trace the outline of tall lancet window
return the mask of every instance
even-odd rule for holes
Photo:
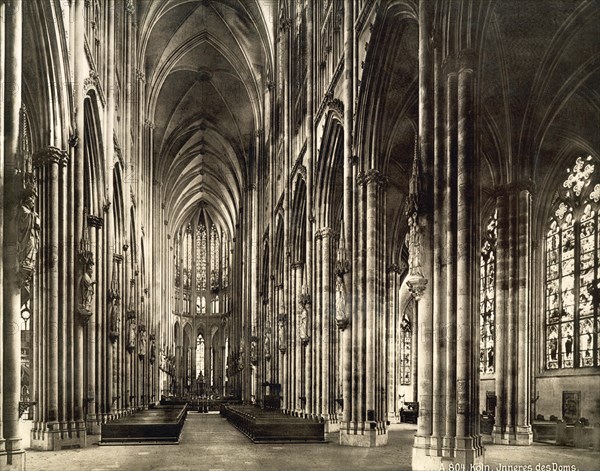
[[[211,232],[210,243],[211,249],[210,258],[211,276],[210,280],[211,286],[211,290],[216,292],[219,288],[219,280],[220,274],[219,270],[220,254],[220,238],[216,226],[213,224],[211,228]]]
[[[411,385],[411,368],[412,346],[412,327],[411,318],[414,307],[414,302],[410,301],[408,305],[404,311],[400,327],[399,346],[400,355],[399,360],[399,367],[400,385]]]
[[[600,365],[600,354],[598,345],[600,290],[598,222],[598,213],[600,197],[600,187],[591,156],[584,158],[578,157],[574,166],[567,169],[567,177],[555,196],[546,235],[545,282],[545,315],[546,359],[545,364],[547,369],[590,367]]]
[[[230,245],[229,238],[223,237],[222,251],[222,255],[221,286],[224,290],[228,287],[229,283],[229,257]]]
[[[207,233],[206,226],[204,222],[204,218],[201,217],[196,230],[196,241],[197,246],[196,259],[196,270],[198,279],[197,284],[199,290],[205,290],[207,279],[206,272],[207,250]]]
[[[480,373],[494,373],[495,341],[495,297],[496,275],[496,252],[497,230],[497,210],[489,219],[483,239],[480,261]]]
[[[180,271],[180,253],[179,240],[179,236],[176,236],[176,240],[174,246],[174,283],[176,288],[179,288],[181,284]]]
[[[183,264],[184,282],[184,289],[190,289],[191,285],[192,263],[192,228],[189,224],[185,232],[184,243],[184,260]]]

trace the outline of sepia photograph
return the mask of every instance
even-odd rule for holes
[[[600,471],[600,0],[0,0],[0,471]]]

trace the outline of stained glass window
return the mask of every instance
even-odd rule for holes
[[[567,169],[567,177],[563,183],[563,188],[557,192],[546,236],[545,285],[545,319],[546,355],[545,364],[547,369],[572,368],[598,366],[600,362],[598,345],[600,289],[598,252],[600,248],[598,237],[598,212],[600,197],[600,184],[594,184],[595,166],[590,155],[585,159],[578,157],[572,169]]]
[[[202,334],[199,334],[197,338],[196,349],[196,372],[198,381],[204,381],[205,356],[205,342]]]
[[[220,247],[220,240],[218,232],[216,226],[213,224],[211,228],[211,237],[210,242],[211,252],[210,256],[211,276],[210,283],[212,291],[218,291],[219,285],[219,277]]]
[[[188,226],[185,233],[184,244],[184,261],[183,265],[184,279],[184,288],[190,289],[191,285],[192,261],[192,231],[191,226]]]
[[[196,236],[197,240],[196,267],[198,289],[202,290],[206,289],[206,273],[207,251],[207,234],[206,227],[203,220],[197,226]]]
[[[181,283],[180,274],[180,260],[179,239],[177,236],[174,251],[175,252],[174,259],[174,283],[176,287],[179,287]]]
[[[221,274],[222,278],[221,283],[223,289],[227,289],[229,282],[229,259],[228,261],[229,253],[229,247],[230,243],[229,238],[224,237],[222,247],[222,269]]]
[[[410,318],[410,312],[413,307],[413,302],[410,302],[403,315],[400,327],[399,346],[400,355],[399,360],[399,367],[400,385],[411,385],[411,366],[412,344],[412,326]]]
[[[497,210],[489,219],[483,240],[480,261],[480,371],[482,373],[494,373],[495,363],[495,292],[496,270],[497,214]]]

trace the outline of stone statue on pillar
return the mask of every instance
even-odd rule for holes
[[[150,337],[150,341],[149,360],[150,364],[154,364],[156,357],[156,338],[155,334],[151,334]]]
[[[335,266],[335,273],[336,277],[335,284],[335,304],[336,308],[335,315],[335,320],[337,325],[340,330],[344,330],[349,325],[349,318],[346,307],[346,290],[344,278],[345,274],[349,272],[350,267],[350,263],[346,256],[345,241],[343,229],[343,221],[342,221],[340,237]]]
[[[148,337],[145,325],[143,325],[143,324],[139,326],[139,345],[138,354],[141,360],[144,358],[146,354]]]
[[[18,247],[20,267],[22,270],[33,271],[35,267],[36,258],[39,247],[40,233],[40,219],[35,209],[35,195],[29,194],[23,200],[19,208],[17,223],[19,238],[19,243]]]
[[[240,371],[244,369],[245,365],[245,343],[244,338],[240,338],[240,348],[238,358],[239,356],[239,361],[238,368]]]
[[[17,227],[19,240],[18,241],[19,277],[22,290],[21,301],[24,305],[30,299],[30,284],[35,268],[37,254],[39,249],[40,233],[41,224],[38,214],[35,210],[35,197],[33,193],[25,194],[25,196],[18,208]]]
[[[270,327],[269,330],[265,332],[264,345],[264,356],[267,361],[269,361],[271,357],[271,344],[270,331]]]
[[[136,340],[136,336],[137,336],[136,332],[137,328],[135,321],[135,319],[130,319],[129,324],[127,343],[127,350],[131,353],[135,350]]]
[[[278,318],[278,346],[279,350],[284,354],[287,349],[285,338],[285,325],[287,317],[285,314],[280,314]]]
[[[417,302],[422,296],[425,290],[428,280],[423,276],[422,267],[422,256],[421,229],[419,225],[420,197],[420,182],[421,178],[418,151],[418,142],[415,140],[415,154],[413,160],[413,165],[410,183],[410,191],[406,213],[408,217],[408,224],[409,230],[406,243],[409,251],[407,284],[410,291]]]
[[[111,301],[110,314],[110,338],[113,343],[119,338],[121,327],[121,320],[120,299],[120,295],[116,292],[116,296],[112,297]]]
[[[37,254],[39,249],[41,224],[39,216],[35,209],[37,194],[37,180],[33,170],[33,158],[30,147],[29,123],[25,106],[23,105],[20,111],[19,140],[19,167],[16,171],[17,184],[22,192],[19,196],[20,200],[16,207],[16,219],[18,239],[18,258],[19,266],[18,281],[21,288],[21,302],[24,306],[31,298],[31,281],[35,270]]]
[[[310,340],[308,322],[309,322],[308,315],[308,310],[307,305],[311,304],[311,297],[309,293],[306,284],[304,284],[299,299],[300,310],[299,313],[299,328],[298,333],[301,341],[304,345],[308,344],[309,340]]]
[[[86,265],[85,271],[81,278],[80,285],[81,291],[81,306],[87,311],[91,312],[93,305],[93,300],[94,298],[96,281],[93,278],[94,271],[93,266],[93,262],[91,262]]]
[[[250,361],[254,366],[257,362],[257,347],[258,337],[253,335],[251,338],[250,351]]]

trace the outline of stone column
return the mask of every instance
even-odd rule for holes
[[[296,262],[291,265],[294,272],[293,277],[295,281],[295,290],[294,303],[296,315],[295,316],[295,328],[291,329],[291,337],[294,341],[293,344],[295,348],[295,368],[294,372],[295,378],[295,392],[294,401],[296,414],[302,414],[304,407],[303,403],[306,399],[303,386],[302,359],[302,343],[299,337],[299,319],[301,307],[299,301],[299,296],[302,291],[302,282],[303,262]]]
[[[444,255],[446,262],[445,311],[446,339],[445,374],[445,433],[443,441],[443,458],[452,458],[455,443],[454,439],[456,432],[456,368],[455,364],[456,352],[456,236],[456,190],[457,148],[457,77],[454,57],[450,56],[445,59],[443,66],[446,83],[445,134],[445,187],[446,191],[444,201],[445,224],[446,234]]]
[[[5,441],[3,431],[3,399],[0,399],[0,464],[5,465],[7,457],[5,450]],[[0,40],[0,44],[6,45],[6,26],[5,22],[7,6],[6,2],[0,2]],[[4,88],[7,83],[5,79],[5,49],[3,46],[0,50],[0,92],[5,93]],[[0,320],[0,390],[3,390],[3,339],[4,335],[3,322]],[[5,154],[4,145],[0,143],[0,168],[2,172],[0,175],[0,186],[4,188],[4,158]],[[4,100],[0,100],[0,135],[5,136],[4,116],[5,106]],[[4,192],[0,190],[0,227],[4,227],[5,214],[4,213]],[[3,260],[4,249],[3,238],[4,240],[3,230],[0,230],[0,260]],[[3,300],[3,269],[0,269],[0,300]],[[34,373],[32,385],[35,389],[35,375]],[[36,283],[36,294],[39,289],[39,283]],[[34,420],[38,419],[34,410]],[[35,351],[34,354],[34,360],[33,368],[35,365]],[[7,215],[7,220],[11,215]]]
[[[497,401],[495,419],[492,434],[493,443],[504,443],[504,430],[507,414],[505,397],[506,375],[505,363],[504,359],[506,354],[506,322],[508,282],[508,256],[510,252],[508,245],[508,196],[505,188],[498,188],[496,200],[497,216],[496,268],[495,307],[495,392]]]
[[[322,249],[323,243],[323,235],[322,228],[316,231],[314,238],[315,252],[315,259],[316,263],[314,264],[315,282],[314,298],[313,321],[311,326],[312,336],[314,340],[311,344],[313,352],[313,361],[311,367],[311,375],[313,379],[313,396],[312,413],[314,417],[319,417],[322,412],[321,408],[322,382],[322,362],[324,346],[322,342],[322,330],[324,326],[323,300],[324,296],[323,289],[323,271],[327,262],[323,262],[323,253]]]
[[[74,82],[73,87],[75,111],[75,129],[70,141],[74,148],[73,156],[74,170],[74,206],[75,218],[74,231],[74,242],[78,244],[83,232],[84,224],[84,153],[83,144],[84,122],[84,108],[83,85],[85,77],[85,63],[84,0],[75,0],[71,18],[71,23],[73,27],[73,38],[74,50],[72,55],[74,63]],[[77,320],[75,329],[75,347],[74,351],[75,365],[74,410],[77,429],[85,429],[84,404],[84,331],[87,317],[80,314],[78,307],[81,296],[81,290],[79,286],[79,281],[84,272],[78,255],[75,265],[75,307]]]
[[[434,99],[433,134],[434,139],[433,153],[434,157],[433,168],[434,195],[433,226],[433,274],[432,289],[436,294],[433,305],[433,388],[431,453],[441,457],[445,430],[445,377],[444,373],[446,364],[446,313],[445,309],[446,275],[446,263],[445,252],[446,232],[445,221],[447,212],[444,201],[447,182],[445,177],[444,132],[443,84],[440,49],[437,43],[433,53],[434,81],[433,86]]]
[[[87,355],[86,359],[87,365],[87,391],[86,398],[87,406],[86,425],[88,434],[92,434],[96,435],[100,433],[100,427],[99,408],[101,399],[99,388],[98,374],[100,370],[100,353],[98,349],[100,343],[99,332],[101,305],[100,295],[96,296],[94,295],[97,290],[98,283],[102,284],[101,271],[100,247],[101,233],[99,231],[103,225],[103,219],[93,215],[87,215],[87,224],[94,230],[90,230],[91,249],[94,254],[95,263],[94,276],[93,280],[96,284],[92,290],[92,307],[88,307],[90,314],[87,324]]]
[[[353,121],[354,97],[354,0],[344,0],[343,30],[344,38],[344,80],[343,84],[344,92],[344,140],[343,173],[343,209],[344,233],[340,235],[351,250],[353,246],[353,207],[352,203],[353,191],[353,141],[352,137]],[[340,435],[344,429],[348,431],[351,427],[350,423],[354,420],[351,409],[353,403],[351,399],[352,389],[352,351],[353,341],[352,337],[355,326],[348,328],[348,321],[353,318],[355,303],[352,295],[355,272],[345,269],[342,274],[346,295],[345,309],[347,321],[339,325],[342,348],[342,393],[343,407],[342,420],[340,424]]]
[[[532,252],[531,248],[532,204],[532,195],[531,182],[526,182],[518,186],[518,214],[517,219],[518,227],[517,231],[518,251],[518,300],[517,321],[518,335],[517,363],[518,367],[517,388],[516,432],[515,445],[531,445],[533,441],[530,412],[531,393],[530,389],[531,367],[530,341],[531,303],[531,281],[532,277],[531,264]]]
[[[60,286],[59,269],[60,258],[63,253],[59,249],[60,241],[59,224],[64,215],[61,213],[60,186],[63,181],[59,176],[66,164],[68,153],[55,147],[47,147],[34,155],[34,164],[44,177],[41,188],[45,196],[44,213],[42,213],[44,238],[44,278],[45,288],[42,292],[44,299],[37,299],[36,315],[40,317],[34,330],[35,346],[41,350],[37,353],[36,369],[46,374],[40,374],[37,388],[42,390],[36,394],[45,399],[37,404],[38,416],[41,420],[35,424],[31,434],[31,448],[42,450],[56,450],[66,446],[82,446],[81,436],[76,432],[72,433],[66,431],[65,421],[67,417],[65,405],[65,390],[59,390],[59,372],[64,371],[59,365],[59,348],[66,347],[58,342],[65,337],[71,325],[59,316],[61,300],[59,292],[65,293],[64,288]]]
[[[322,240],[322,255],[321,259],[322,267],[322,330],[321,350],[322,352],[321,361],[321,389],[320,393],[321,401],[321,416],[325,423],[325,432],[330,431],[330,416],[333,411],[330,408],[330,401],[334,392],[332,383],[330,383],[331,371],[336,369],[331,356],[332,333],[330,332],[331,320],[332,293],[331,290],[331,247],[333,231],[329,228],[325,228],[321,230]]]
[[[2,225],[3,235],[3,261],[2,265],[3,273],[2,292],[3,296],[2,369],[2,423],[6,455],[0,443],[0,465],[9,469],[24,469],[25,463],[24,451],[21,446],[21,439],[19,432],[18,405],[20,397],[20,367],[21,343],[20,328],[21,289],[17,275],[20,271],[19,262],[19,236],[17,224],[8,224]],[[22,51],[22,18],[23,4],[21,0],[14,0],[4,5],[4,55],[5,63],[0,66],[4,74],[4,102],[3,130],[4,141],[3,204],[5,221],[15,221],[21,205],[22,190],[18,176],[19,140],[19,116],[21,107]]]
[[[457,352],[456,356],[457,372],[456,380],[457,400],[455,459],[468,465],[483,463],[483,450],[479,433],[479,377],[478,358],[473,347],[473,341],[478,339],[477,330],[479,323],[479,315],[478,290],[474,289],[476,285],[479,261],[479,239],[476,234],[478,224],[477,205],[478,200],[475,185],[478,166],[474,156],[475,149],[474,126],[474,51],[464,49],[459,56],[458,79],[458,130],[457,221]]]
[[[353,366],[352,393],[348,405],[344,397],[344,408],[352,406],[352,422],[348,425],[340,428],[340,444],[344,445],[368,447],[386,445],[388,436],[385,425],[382,421],[383,415],[379,393],[384,384],[381,376],[376,373],[381,364],[383,350],[378,347],[380,325],[377,320],[382,310],[381,304],[382,300],[378,293],[380,280],[383,273],[378,248],[383,242],[381,219],[377,211],[382,208],[382,196],[381,187],[384,183],[384,179],[376,169],[371,169],[357,178],[358,189],[357,193],[358,205],[357,213],[362,217],[359,223],[358,241],[357,282],[357,300],[365,300],[353,307],[353,316],[352,320],[353,336],[352,362]]]
[[[531,419],[529,406],[531,394],[529,382],[530,374],[530,344],[529,340],[531,315],[530,281],[531,275],[531,181],[510,183],[497,198],[498,218],[496,300],[496,327],[495,360],[497,411],[492,437],[493,442],[503,444],[530,445],[532,441]]]
[[[408,212],[409,224],[409,274],[407,280],[408,286],[416,302],[415,307],[419,334],[417,350],[418,362],[418,391],[419,413],[417,432],[413,447],[413,469],[433,469],[437,463],[436,452],[431,456],[430,451],[433,422],[433,396],[434,392],[433,377],[433,298],[434,294],[431,285],[433,276],[432,269],[433,259],[432,255],[433,207],[432,188],[431,184],[433,156],[433,56],[431,47],[433,8],[431,2],[419,0],[419,112],[418,137],[415,143],[415,155],[411,180],[410,207]],[[427,283],[429,287],[425,290]]]

